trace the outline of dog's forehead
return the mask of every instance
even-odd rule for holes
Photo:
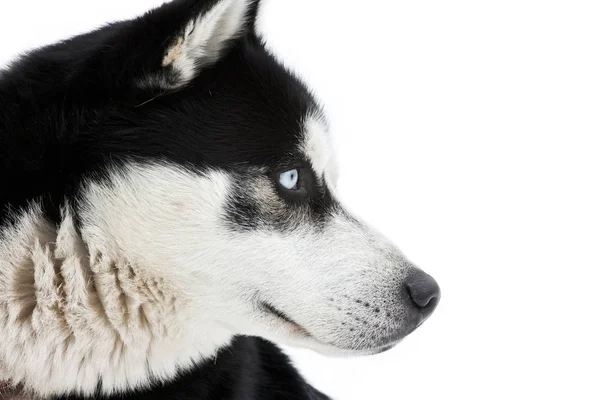
[[[202,72],[181,90],[145,102],[143,106],[136,110],[133,118],[140,127],[140,134],[144,139],[128,151],[143,159],[164,158],[177,164],[192,165],[200,170],[211,168],[243,170],[249,167],[257,167],[273,172],[309,163],[319,177],[325,176],[332,157],[328,129],[323,110],[303,81],[283,65],[259,43],[248,39],[231,49],[230,53],[209,70]],[[113,158],[119,148],[109,148],[110,153]]]

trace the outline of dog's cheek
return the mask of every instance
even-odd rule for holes
[[[241,195],[241,193],[233,193],[226,206],[224,212],[224,217],[227,227],[235,232],[244,232],[256,230],[259,228],[262,213],[258,204],[254,199]]]
[[[288,232],[293,231],[308,223],[308,210],[304,207],[292,206],[279,197],[272,182],[265,176],[245,176],[237,179],[239,183],[231,190],[223,215],[226,226],[234,232],[251,232],[260,230],[273,233],[278,232]]]

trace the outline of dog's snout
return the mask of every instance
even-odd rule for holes
[[[433,312],[440,298],[440,289],[435,279],[426,273],[420,270],[413,270],[404,283],[405,288],[413,304],[427,316]]]

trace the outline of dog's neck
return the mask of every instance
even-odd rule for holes
[[[232,335],[222,327],[194,319],[194,306],[167,282],[128,260],[89,250],[95,247],[82,240],[70,214],[66,213],[58,226],[48,223],[38,209],[18,218],[14,225],[4,228],[0,239],[0,358],[0,381],[6,381],[42,396],[72,392],[91,395],[101,386],[103,393],[145,386],[152,380],[169,379],[195,362],[214,355],[217,349],[230,341]]]

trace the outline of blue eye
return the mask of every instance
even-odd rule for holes
[[[279,176],[279,184],[286,189],[293,190],[297,189],[298,181],[299,177],[299,173],[297,169],[293,169],[282,173]]]

